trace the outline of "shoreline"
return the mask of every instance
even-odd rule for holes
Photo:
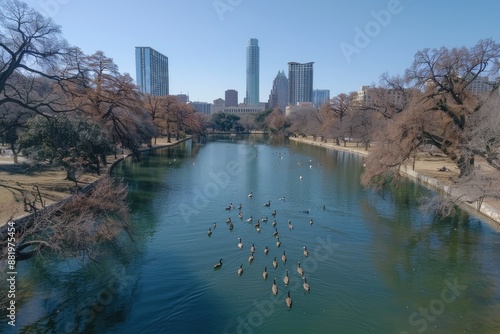
[[[0,240],[4,240],[7,234],[8,224],[11,221],[15,223],[16,227],[22,228],[23,225],[28,223],[35,213],[23,213],[23,214],[15,216],[11,219],[8,219],[4,221],[0,221]],[[133,153],[128,153],[114,159],[109,163],[107,165],[99,177],[84,186],[81,191],[88,191],[104,176],[110,176],[114,167],[119,163],[130,157]],[[174,142],[161,144],[154,146],[140,149],[141,154],[145,152],[161,149],[177,145],[185,141],[192,140],[191,136],[187,137]],[[60,199],[38,210],[37,214],[45,210],[63,204],[75,194],[62,192]]]
[[[443,193],[457,194],[457,189],[445,182],[411,169],[407,164],[400,169],[400,173],[411,180],[427,187]],[[476,201],[471,203],[466,200],[460,200],[457,204],[463,209],[472,214],[477,215],[488,220],[488,224],[497,230],[500,228],[500,211],[491,205],[483,202],[478,210]],[[344,151],[364,156],[369,155],[369,151],[364,150],[364,147],[355,147],[357,148],[339,146],[334,143],[326,143],[322,141],[316,141],[311,139],[291,137],[289,139],[293,141],[340,151]]]

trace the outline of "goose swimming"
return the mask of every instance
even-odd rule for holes
[[[274,282],[272,286],[272,293],[276,296],[278,292],[278,288],[276,282],[276,278],[274,278]]]
[[[243,244],[240,237],[239,239],[238,237],[238,242],[239,240],[238,244],[237,244],[240,249],[244,248],[243,247]]]
[[[288,270],[286,270],[286,273],[284,279],[284,283],[287,287],[289,284],[290,278],[288,274]]]
[[[278,232],[276,227],[274,233],[273,231],[273,236],[276,237],[278,236]]]
[[[277,239],[276,246],[279,248],[281,244],[281,240],[280,242],[279,236]]]
[[[278,263],[276,259],[276,257],[274,257],[273,263],[273,267],[276,269],[278,265]]]
[[[230,223],[229,226],[229,230],[233,230],[234,226],[233,223]]]
[[[289,230],[293,230],[294,226],[293,225],[291,222],[291,220],[289,220],[288,223]]]
[[[284,263],[286,263],[287,258],[284,250],[283,253],[283,254],[281,258]]]
[[[305,291],[310,292],[310,286],[307,282],[306,277],[302,278],[304,279],[303,287]]]
[[[262,218],[262,222],[267,222],[268,221],[268,217],[267,216],[264,218]]]
[[[251,222],[253,220],[253,216],[249,216],[251,217],[247,219],[246,222]]]
[[[252,253],[255,252],[255,247],[253,243],[250,249],[250,250]]]
[[[254,258],[254,252],[251,252],[251,254],[249,258],[248,257],[248,261],[249,263],[253,262]]]
[[[242,275],[243,271],[242,264],[241,264],[237,271],[237,275],[240,276]]]
[[[272,214],[273,217],[275,217],[277,213],[275,209]]]
[[[253,194],[251,191],[248,195],[249,199],[250,198],[254,195]]]
[[[305,252],[303,252],[305,257],[309,256],[308,255],[308,251],[306,246],[303,247],[304,251]]]
[[[240,203],[237,208],[239,210],[243,209],[242,208],[242,204]]]
[[[275,220],[273,220],[272,226],[275,227],[277,225],[277,221]]]
[[[265,207],[270,207],[271,203],[270,199],[268,202],[263,204]]]
[[[265,254],[267,255],[269,253],[269,249],[268,246],[265,246],[264,251]]]
[[[302,276],[304,275],[304,271],[302,267],[300,265],[300,260],[298,263],[297,272]]]
[[[222,259],[220,259],[218,263],[217,262],[214,266],[213,265],[214,269],[219,268],[222,266]]]
[[[266,266],[262,275],[264,280],[267,280],[268,276],[267,268]]]
[[[208,236],[210,237],[212,235],[212,231],[210,227],[208,230]]]
[[[292,306],[292,300],[290,296],[290,292],[289,290],[285,301],[288,308],[290,309]]]

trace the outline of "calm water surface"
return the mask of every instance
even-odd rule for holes
[[[442,221],[418,211],[417,200],[428,191],[409,182],[392,189],[374,192],[358,185],[363,162],[359,156],[302,144],[268,145],[264,137],[226,137],[196,145],[189,141],[175,147],[152,152],[139,163],[128,161],[118,166],[113,173],[129,184],[133,224],[137,231],[134,244],[130,244],[127,253],[105,248],[97,266],[83,265],[78,260],[54,261],[35,259],[19,263],[19,280],[25,291],[18,317],[18,332],[176,333],[500,333],[500,271],[500,237],[487,224],[464,213]],[[311,292],[303,290],[304,279],[296,272],[299,260]],[[272,223],[275,218],[281,246],[277,247]],[[289,310],[284,303],[288,291],[294,302]],[[275,277],[279,294],[275,297],[270,290]],[[253,263],[248,262],[252,244],[256,249]],[[288,288],[283,281],[286,270],[291,280]],[[215,271],[212,266],[222,258],[223,265]],[[238,218],[238,204],[242,204],[243,220]],[[265,266],[270,276],[265,281],[262,276]],[[237,269],[243,264],[243,275],[238,278]],[[271,265],[275,256],[278,262],[277,270]],[[261,232],[253,227],[259,218]],[[234,228],[230,231],[227,218],[232,220]],[[303,253],[304,245],[310,251],[307,258]],[[238,238],[242,239],[243,249],[238,248]],[[264,246],[269,246],[269,255],[264,254]],[[2,323],[5,333],[12,329]],[[286,264],[280,259],[285,251]],[[294,227],[292,231],[288,227],[289,219]],[[209,227],[213,230],[211,237],[207,235]],[[234,209],[226,210],[232,202]]]

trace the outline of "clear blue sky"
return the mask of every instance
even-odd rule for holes
[[[189,93],[191,101],[210,101],[223,96],[226,89],[237,89],[241,103],[245,95],[245,50],[249,38],[258,38],[260,48],[260,101],[267,102],[274,78],[280,69],[288,75],[287,63],[291,61],[300,62],[314,62],[314,89],[330,89],[331,95],[358,90],[360,86],[378,83],[381,73],[400,74],[411,65],[415,52],[425,48],[472,46],[481,39],[491,38],[500,43],[500,31],[498,23],[500,12],[500,2],[492,0],[442,0],[342,0],[156,0],[134,1],[112,0],[27,0],[27,4],[50,17],[62,27],[63,34],[70,44],[80,47],[87,55],[100,50],[113,59],[122,73],[130,73],[135,80],[135,46],[149,46],[169,57],[170,94]]]

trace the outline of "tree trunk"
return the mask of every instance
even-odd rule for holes
[[[474,168],[474,155],[466,154],[462,154],[456,162],[460,172],[459,177],[460,178],[470,175],[473,172]]]
[[[12,151],[13,155],[13,161],[16,165],[18,162],[18,152],[16,151],[14,143],[10,143],[10,147]]]

